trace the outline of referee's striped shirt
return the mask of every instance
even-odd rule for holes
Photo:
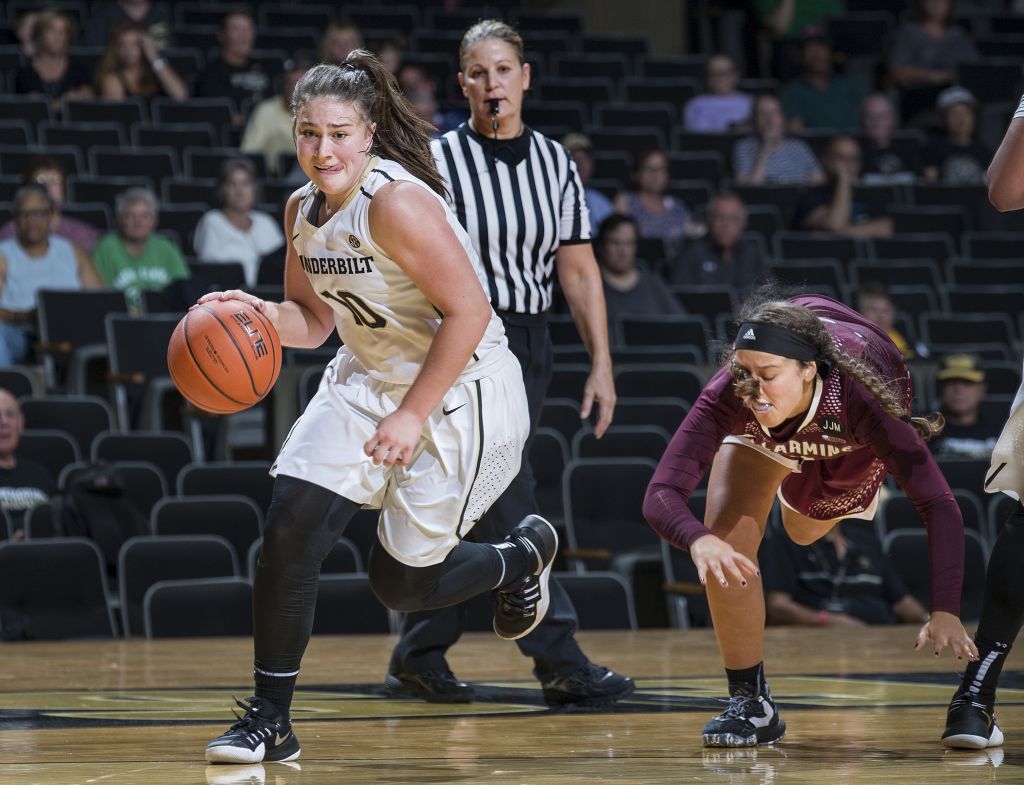
[[[591,242],[590,224],[582,184],[570,153],[561,145],[528,128],[516,139],[495,141],[479,135],[466,123],[432,143],[436,163],[449,191],[449,203],[478,251],[486,276],[491,303],[496,310],[532,314],[542,313],[551,307],[555,254],[560,245]]]

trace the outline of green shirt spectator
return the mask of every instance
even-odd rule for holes
[[[146,290],[161,290],[173,281],[190,277],[190,271],[179,248],[169,240],[154,233],[158,218],[158,206],[155,196],[146,188],[131,188],[117,196],[115,207],[118,230],[102,236],[93,253],[93,261],[105,284],[125,292],[130,308],[137,313],[141,308],[141,291]]]
[[[804,27],[821,25],[828,17],[841,16],[846,12],[844,0],[756,0],[756,8],[758,16],[764,26],[768,28],[776,38],[795,38]]]

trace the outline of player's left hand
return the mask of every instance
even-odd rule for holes
[[[424,420],[407,410],[399,409],[381,419],[374,434],[364,445],[364,452],[373,459],[373,464],[391,467],[397,464],[408,465],[422,434]]]
[[[934,645],[934,656],[939,656],[944,647],[949,646],[953,654],[959,659],[976,660],[979,655],[976,647],[960,621],[955,615],[945,612],[937,611],[932,613],[930,619],[922,627],[917,637],[914,650],[922,650],[930,639]]]
[[[589,417],[594,404],[598,404],[598,419],[593,431],[597,438],[601,438],[612,422],[616,398],[611,366],[600,368],[592,368],[584,387],[580,416],[584,420]]]

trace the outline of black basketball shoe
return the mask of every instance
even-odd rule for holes
[[[493,627],[498,636],[507,640],[514,640],[529,634],[545,616],[550,602],[548,583],[552,564],[557,552],[558,540],[557,533],[551,524],[539,515],[529,515],[504,540],[525,549],[536,558],[536,570],[519,581],[501,588],[495,592],[495,605]]]
[[[551,706],[593,708],[606,707],[632,694],[636,688],[632,679],[592,663],[588,663],[579,669],[568,674],[556,674],[541,681],[545,702]]]
[[[705,747],[747,747],[762,744],[771,744],[781,739],[785,735],[786,726],[779,716],[767,685],[758,696],[743,684],[732,688],[728,709],[706,724],[703,729],[703,743]]]
[[[948,747],[967,749],[984,749],[988,747],[997,747],[1003,744],[1004,737],[996,722],[993,707],[974,699],[970,694],[957,691],[949,705],[945,730],[941,738],[943,744]]]
[[[247,763],[292,761],[300,756],[300,746],[290,724],[272,703],[258,697],[252,697],[246,702],[236,700],[236,704],[245,712],[242,716],[235,713],[237,720],[226,732],[209,743],[206,749],[206,760],[213,763]]]
[[[457,680],[453,673],[447,669],[411,673],[404,672],[388,674],[385,681],[385,688],[388,694],[397,697],[410,697],[423,699],[428,702],[443,703],[472,703],[476,695],[474,689],[471,685]]]

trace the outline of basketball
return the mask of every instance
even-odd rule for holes
[[[214,300],[200,305],[187,313],[176,326],[167,348],[167,362],[170,375],[177,388],[188,401],[204,411],[216,414],[230,414],[253,406],[265,397],[277,380],[281,367],[281,348],[278,334],[268,319],[255,309],[237,300]]]

